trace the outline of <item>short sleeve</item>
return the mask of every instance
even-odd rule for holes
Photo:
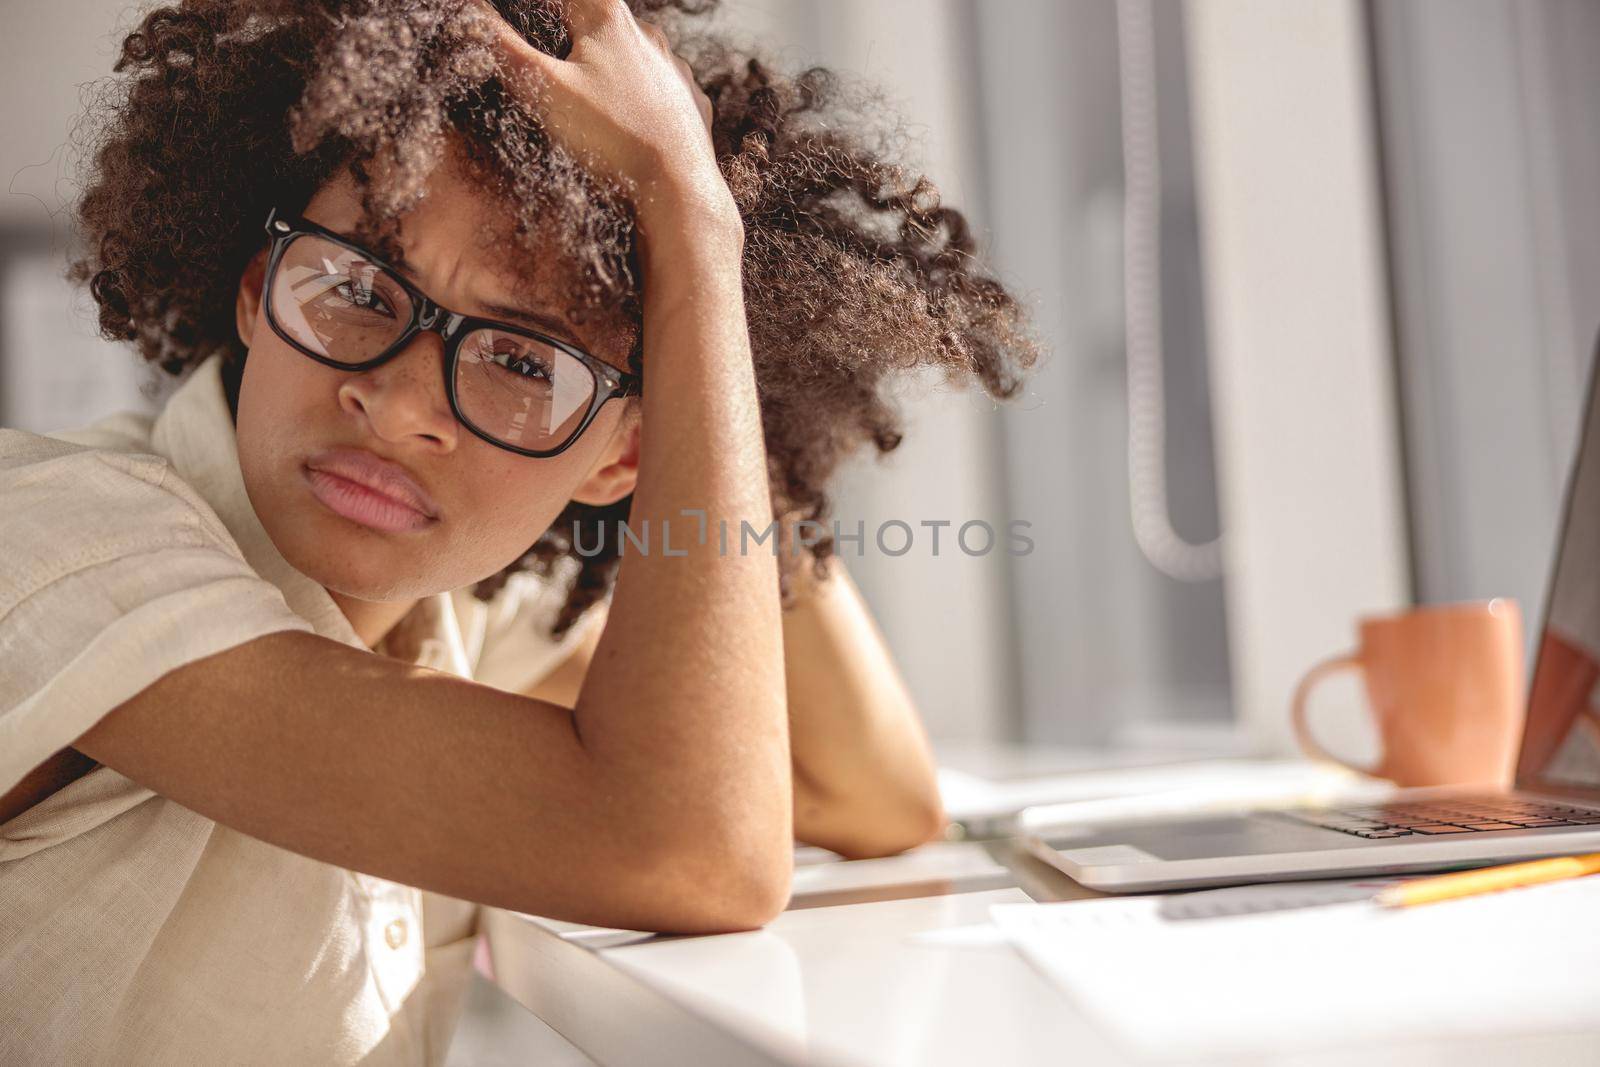
[[[573,566],[559,566],[550,578],[523,571],[510,576],[505,586],[488,602],[474,607],[465,599],[471,595],[464,590],[455,593],[458,615],[475,621],[463,627],[474,666],[473,680],[508,691],[527,692],[563,663],[594,627],[603,625],[603,603],[590,608],[559,638],[550,637],[551,628],[564,602]]]
[[[0,685],[0,793],[12,788],[30,769],[75,740],[105,714],[175,668],[271,632],[314,628],[289,608],[278,588],[252,571],[214,510],[158,456],[98,449],[14,430],[0,430]]]

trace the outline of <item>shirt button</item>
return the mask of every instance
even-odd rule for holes
[[[399,949],[405,944],[408,933],[407,922],[402,918],[396,918],[387,924],[384,929],[385,941],[391,949]]]

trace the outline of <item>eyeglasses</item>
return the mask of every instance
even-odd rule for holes
[[[571,446],[609,398],[639,394],[641,381],[565,342],[519,325],[457,312],[439,305],[378,257],[340,234],[273,208],[264,224],[272,241],[266,273],[264,302],[269,325],[280,338],[311,359],[336,368],[360,372],[392,359],[421,331],[433,331],[444,340],[443,374],[446,394],[455,417],[475,435],[508,451],[535,458],[553,457]]]

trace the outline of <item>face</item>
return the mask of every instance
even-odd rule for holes
[[[637,411],[621,398],[608,401],[580,437],[557,457],[529,458],[500,448],[474,435],[455,418],[444,391],[444,340],[424,330],[388,362],[358,373],[321,365],[298,351],[274,333],[262,310],[263,252],[241,280],[237,311],[241,338],[248,347],[236,422],[240,466],[249,498],[270,537],[291,565],[335,593],[364,601],[399,602],[465,586],[494,574],[523,554],[572,499],[593,504],[610,503],[631,492],[637,469]],[[499,227],[498,206],[451,161],[431,177],[424,200],[402,220],[399,238],[411,282],[437,302],[455,311],[506,319],[485,309],[493,304],[564,318],[557,308],[495,263],[513,245],[482,241],[477,235]],[[354,235],[362,215],[354,179],[344,173],[317,192],[300,215],[342,235]],[[375,459],[413,484],[393,493],[407,502],[380,499],[328,469]],[[570,327],[548,331],[624,371],[627,346],[598,327]]]

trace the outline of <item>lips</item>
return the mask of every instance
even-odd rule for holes
[[[317,453],[305,462],[305,475],[312,492],[323,504],[344,517],[382,531],[395,532],[420,529],[437,521],[439,512],[434,502],[405,468],[361,449],[337,448]]]

